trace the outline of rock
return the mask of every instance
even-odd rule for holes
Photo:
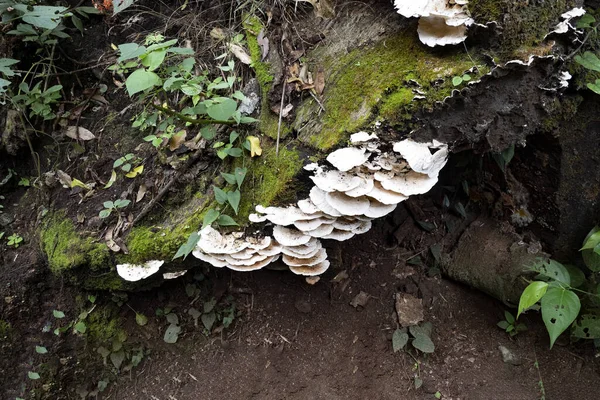
[[[5,227],[6,227],[12,223],[13,221],[14,223],[14,216],[10,214],[5,213],[1,213],[3,214],[0,214],[0,226]]]
[[[396,299],[395,306],[398,317],[399,324],[403,327],[417,325],[424,320],[424,313],[422,300],[406,293],[396,293]]]
[[[504,346],[500,345],[498,348],[502,354],[503,362],[508,364],[515,365],[521,365],[523,362],[519,357]]]
[[[367,292],[360,291],[360,293],[356,295],[350,303],[350,305],[356,308],[360,306],[365,307],[368,302],[370,296]]]
[[[297,310],[301,313],[306,314],[310,313],[312,310],[311,304],[309,302],[302,299],[297,299],[294,305]]]

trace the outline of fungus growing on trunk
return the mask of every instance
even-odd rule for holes
[[[133,282],[145,279],[159,271],[160,267],[164,264],[164,260],[151,260],[141,265],[131,264],[118,264],[116,267],[117,272],[124,280]]]

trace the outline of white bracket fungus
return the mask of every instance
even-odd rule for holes
[[[244,236],[240,231],[223,235],[211,227],[204,228],[200,233],[200,238],[192,255],[217,267],[225,267],[238,271],[249,271],[259,269],[279,259],[296,275],[315,276],[326,271],[330,264],[320,239],[344,241],[370,230],[374,219],[387,215],[411,195],[427,193],[437,181],[439,173],[447,161],[448,146],[439,142],[419,143],[409,138],[393,145],[393,152],[380,152],[378,136],[361,131],[350,137],[354,146],[340,149],[330,154],[326,159],[336,169],[328,169],[315,163],[307,165],[304,169],[312,172],[311,179],[315,185],[310,190],[309,198],[298,201],[296,205],[284,207],[273,207],[255,206],[256,213],[250,215],[249,220],[254,223],[270,222],[273,226],[273,237]]]
[[[145,279],[159,271],[160,267],[164,264],[164,260],[151,260],[141,265],[131,264],[118,264],[116,267],[117,272],[124,280],[133,282]]]
[[[419,17],[418,35],[421,42],[431,47],[462,43],[466,38],[467,27],[473,24],[474,20],[469,16],[467,8],[468,0],[457,0],[453,1],[445,0],[395,0],[394,3],[397,12],[407,18],[414,17]]]

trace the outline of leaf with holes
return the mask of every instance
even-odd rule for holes
[[[544,277],[562,283],[566,285],[570,285],[570,275],[567,269],[560,263],[554,260],[550,259],[551,260],[542,260],[534,265],[533,270],[539,273],[540,277]]]
[[[576,322],[573,328],[571,333],[574,337],[578,338],[587,339],[600,339],[600,317],[596,315],[590,315],[582,315],[580,319]]]
[[[545,324],[550,337],[550,349],[552,347],[559,335],[567,329],[575,319],[579,313],[581,305],[578,296],[570,290],[555,287],[549,289],[542,298],[541,305],[542,318]]]

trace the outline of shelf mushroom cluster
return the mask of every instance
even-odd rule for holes
[[[394,4],[399,14],[407,18],[414,17],[419,17],[418,33],[420,41],[431,47],[440,45],[457,44],[463,42],[466,38],[467,27],[473,24],[474,20],[469,16],[467,8],[468,0],[395,0]]]
[[[222,235],[209,226],[200,232],[200,239],[192,255],[217,267],[226,267],[239,271],[250,271],[262,268],[280,258],[296,274],[309,276],[320,275],[329,267],[326,250],[322,246],[320,239],[346,240],[370,230],[372,219],[383,217],[393,211],[399,203],[411,196],[428,192],[437,182],[439,172],[447,162],[448,146],[439,142],[421,143],[408,139],[393,144],[393,152],[381,152],[377,135],[359,132],[350,137],[353,146],[340,149],[330,154],[326,159],[334,168],[330,168],[313,163],[304,168],[312,172],[311,179],[315,185],[310,190],[309,197],[287,207],[265,207],[258,204],[255,214],[249,215],[250,223],[273,223],[273,236],[258,237],[246,236],[239,232]]]

